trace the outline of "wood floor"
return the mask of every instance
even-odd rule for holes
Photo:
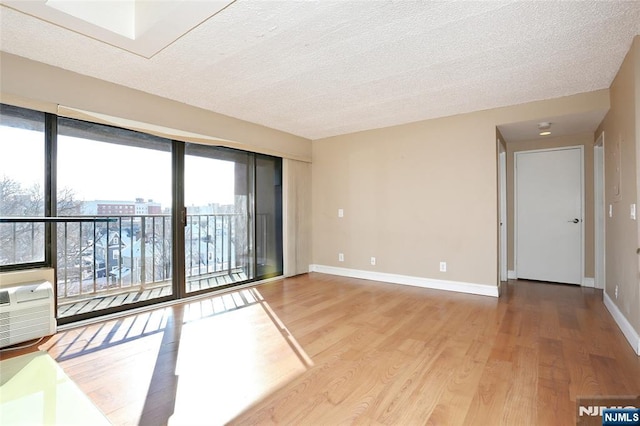
[[[114,424],[174,425],[259,424],[332,425],[342,424],[445,425],[575,425],[577,396],[640,394],[640,362],[602,304],[602,291],[578,287],[518,281],[503,285],[503,296],[499,299],[359,280],[313,273],[129,317],[61,332],[42,345]]]

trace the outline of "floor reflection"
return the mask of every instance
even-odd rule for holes
[[[185,307],[179,353],[177,359],[175,374],[178,380],[174,411],[168,423],[173,425],[218,424],[226,423],[251,405],[279,387],[301,374],[312,365],[311,361],[255,288],[236,292],[190,304]],[[215,315],[221,308],[225,315]]]
[[[77,379],[81,388],[109,418],[113,424],[170,425],[225,424],[257,402],[303,373],[314,364],[256,287],[219,294],[192,302],[153,310],[60,332],[40,346],[52,356],[72,379]]]

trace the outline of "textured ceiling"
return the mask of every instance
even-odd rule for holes
[[[5,7],[0,7],[0,50],[312,139],[455,114],[564,96],[609,87],[635,35],[640,33],[640,1],[624,2],[559,1],[533,2],[319,1],[236,1],[151,58],[142,57]]]

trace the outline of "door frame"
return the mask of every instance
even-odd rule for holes
[[[498,138],[498,146],[499,154],[498,158],[499,190],[499,244],[500,250],[499,254],[500,276],[500,281],[503,282],[508,280],[508,268],[507,261],[508,257],[507,224],[507,177],[506,152]]]
[[[594,143],[594,286],[599,289],[604,289],[606,280],[606,222],[605,199],[605,170],[604,155],[605,133],[603,131]]]
[[[578,149],[580,153],[580,160],[581,186],[580,190],[581,202],[581,243],[580,264],[581,286],[585,286],[585,275],[584,271],[585,261],[585,206],[584,155],[584,145],[576,145],[574,146],[567,146],[552,148],[528,150],[524,151],[518,151],[514,152],[513,190],[514,192],[514,245],[513,249],[514,257],[514,269],[516,278],[518,278],[518,255],[517,251],[518,241],[518,205],[517,182],[518,175],[517,166],[517,159],[519,155],[524,155],[533,153],[559,151]]]

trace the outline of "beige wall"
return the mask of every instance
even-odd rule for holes
[[[53,284],[55,282],[54,277],[54,269],[50,268],[40,268],[36,269],[32,269],[21,271],[16,271],[0,273],[0,288],[5,287],[9,287],[21,284],[43,281],[48,281]]]
[[[605,195],[606,211],[611,204],[614,213],[612,218],[606,217],[606,280],[605,291],[636,331],[640,335],[640,272],[639,257],[636,251],[640,244],[639,238],[640,228],[638,221],[631,220],[629,212],[630,205],[639,201],[639,177],[637,160],[640,147],[640,88],[640,37],[636,37],[632,48],[625,59],[611,86],[611,108],[596,133],[605,132]],[[616,181],[616,165],[617,145],[619,146],[621,162],[620,179],[620,195],[616,195],[613,186]],[[616,285],[619,289],[617,299],[615,293]]]
[[[495,127],[473,115],[467,115],[360,133],[318,141],[313,143],[313,261],[317,264],[491,285],[495,285],[496,203],[495,169],[496,161]],[[448,262],[448,272],[437,272],[440,260]],[[338,252],[344,253],[346,262],[338,263]],[[372,268],[369,260],[375,256],[378,264]],[[344,209],[344,218],[338,218],[338,208]],[[460,186],[465,186],[464,194],[460,193]]]
[[[638,219],[640,219],[640,191],[640,36],[636,36],[632,47],[635,58],[635,128],[636,150],[636,191],[637,189],[636,199]],[[636,288],[638,292],[637,302],[635,311],[637,312],[636,321],[631,321],[635,328],[636,333],[640,336],[640,287],[640,259],[640,220],[637,221],[638,235],[636,248],[637,260],[637,270],[635,282],[637,283]],[[640,341],[636,352],[640,355]]]
[[[498,222],[496,125],[538,119],[552,115],[561,115],[608,108],[609,102],[607,90],[549,100],[368,131],[313,141],[312,189],[313,205],[313,263],[322,265],[496,286],[498,282]],[[438,271],[439,261],[448,262],[448,271],[444,273]],[[341,207],[345,212],[344,218],[338,218],[337,211]],[[339,252],[345,253],[345,262],[338,262]],[[370,266],[370,256],[376,256],[377,265]]]
[[[79,74],[0,51],[0,102],[16,105],[53,113],[58,112],[58,105],[111,116],[223,140],[230,146],[241,149],[305,161],[311,161],[311,144],[309,140],[276,130],[191,106],[185,104]]]
[[[635,200],[639,219],[637,223],[638,235],[636,247],[636,253],[637,269],[635,277],[636,289],[638,293],[635,309],[636,317],[635,321],[630,321],[634,326],[636,333],[640,336],[640,245],[640,204],[640,176],[640,36],[636,36],[632,48],[635,61],[635,129],[636,151],[636,189],[637,191]],[[640,356],[640,343],[639,341],[637,352]]]
[[[583,273],[585,277],[594,277],[594,206],[593,189],[594,185],[593,172],[593,152],[594,136],[591,132],[582,134],[507,143],[507,187],[508,201],[507,206],[508,228],[508,270],[514,270],[514,249],[515,245],[514,218],[514,202],[515,198],[514,187],[514,152],[574,146],[583,146],[584,152],[584,226],[585,232],[584,239],[585,263]]]

